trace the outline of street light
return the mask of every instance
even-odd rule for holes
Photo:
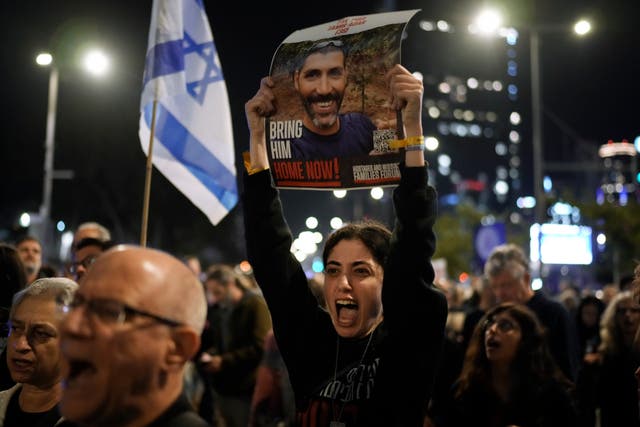
[[[529,27],[530,41],[530,64],[531,86],[532,126],[533,183],[535,200],[534,213],[534,222],[539,223],[544,222],[544,193],[543,182],[544,160],[543,149],[542,100],[540,45],[540,34],[545,33],[566,31],[569,26],[561,25],[542,25]],[[478,15],[470,30],[487,34],[491,32],[495,33],[499,31],[499,25],[501,18],[497,12],[492,10],[485,10]],[[574,32],[580,36],[585,35],[591,31],[591,23],[583,18],[575,24],[573,28]]]
[[[46,246],[47,232],[50,220],[52,191],[54,175],[55,172],[53,167],[55,144],[55,131],[57,108],[57,103],[59,80],[59,71],[56,63],[52,55],[47,52],[42,52],[37,55],[35,61],[40,66],[47,66],[50,68],[48,89],[48,101],[46,127],[43,185],[43,196],[39,214],[41,222],[40,227],[40,239],[43,246]],[[85,67],[91,74],[98,75],[104,74],[108,70],[109,60],[101,51],[90,51],[85,58]]]
[[[541,71],[540,50],[540,32],[555,32],[567,30],[565,26],[534,26],[530,28],[530,55],[532,102],[532,131],[533,163],[534,195],[536,202],[534,209],[534,219],[536,223],[540,223],[544,222],[544,210],[543,165],[544,161],[543,146],[542,103]],[[585,35],[591,31],[591,24],[585,20],[580,20],[573,27],[575,33],[581,36]]]
[[[40,208],[40,216],[42,223],[41,234],[42,232],[41,241],[45,235],[44,231],[47,230],[50,216],[51,198],[53,178],[53,161],[55,138],[55,129],[57,109],[57,104],[58,84],[59,80],[57,67],[53,60],[53,56],[48,53],[39,53],[36,58],[36,63],[41,66],[49,66],[50,68],[48,91],[48,102],[46,126],[45,151],[43,186],[43,195],[42,204]]]

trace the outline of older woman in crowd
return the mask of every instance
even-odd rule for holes
[[[0,393],[0,426],[32,426],[47,427],[57,425],[61,418],[57,406],[62,394],[61,354],[59,344],[58,324],[61,313],[58,305],[70,301],[77,287],[77,283],[65,278],[46,278],[36,280],[33,284],[15,294],[9,317],[10,331],[7,344],[7,362],[12,379],[18,384]]]

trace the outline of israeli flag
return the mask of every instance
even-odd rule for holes
[[[141,100],[141,114],[139,126],[139,135],[143,151],[148,155],[153,113],[153,103],[157,100],[152,158],[153,163],[164,176],[184,194],[216,225],[237,203],[238,199],[231,113],[223,74],[202,0],[154,0],[153,4]]]

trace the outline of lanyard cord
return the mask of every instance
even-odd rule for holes
[[[336,418],[336,414],[335,403],[336,398],[333,398],[331,403],[332,411],[332,415],[335,421],[340,421],[346,402],[343,401],[339,412]],[[340,337],[341,336],[337,335],[336,352],[333,381],[335,384],[337,377],[337,371],[339,356],[339,349]],[[370,334],[366,345],[363,353],[360,359],[358,366],[362,365],[375,332],[375,328]]]

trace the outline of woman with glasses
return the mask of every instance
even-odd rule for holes
[[[461,374],[453,388],[444,418],[436,421],[436,425],[450,427],[503,427],[508,426],[529,427],[570,427],[576,425],[576,412],[571,392],[572,384],[561,372],[549,353],[543,328],[534,313],[524,305],[512,303],[502,303],[489,311],[477,325],[467,350]]]

